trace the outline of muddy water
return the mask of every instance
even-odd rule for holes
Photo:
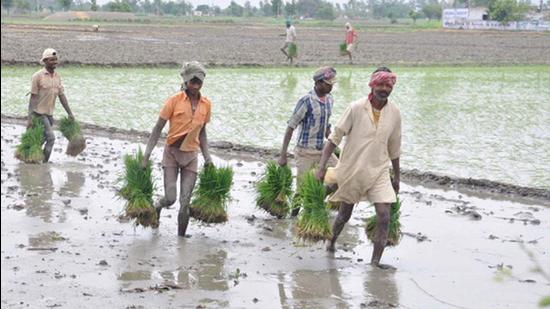
[[[156,308],[194,308],[199,305],[215,308],[357,308],[363,306],[385,308],[533,308],[541,297],[548,294],[548,281],[532,271],[534,264],[518,243],[522,243],[548,271],[550,209],[543,206],[465,196],[455,192],[402,184],[403,215],[401,221],[405,234],[399,246],[387,250],[382,261],[397,266],[397,271],[383,271],[367,266],[372,247],[365,237],[363,219],[374,212],[367,204],[360,204],[343,232],[334,255],[325,253],[322,243],[306,244],[296,240],[291,219],[276,220],[254,206],[253,183],[264,168],[264,162],[243,160],[229,153],[214,153],[215,163],[234,166],[235,174],[231,202],[228,208],[229,222],[221,225],[207,225],[191,220],[188,239],[176,237],[176,208],[163,211],[159,230],[134,228],[130,222],[120,222],[118,218],[124,203],[115,197],[116,181],[122,167],[121,155],[136,149],[136,145],[127,141],[90,136],[86,151],[78,158],[69,158],[63,152],[67,142],[58,134],[52,162],[46,165],[26,165],[13,159],[14,148],[23,126],[2,124],[1,214],[2,308],[74,307],[119,308],[131,307]],[[153,152],[156,182],[160,185],[160,147]]]
[[[394,68],[399,77],[392,97],[402,110],[404,130],[403,166],[459,177],[482,178],[525,186],[550,188],[550,105],[544,103],[550,100],[550,66],[533,67],[437,68]],[[210,134],[211,139],[265,147],[279,147],[287,120],[298,98],[311,88],[310,76],[312,69],[280,69],[210,69],[203,92],[212,99],[214,106]],[[80,120],[101,125],[115,126],[126,129],[150,130],[158,116],[158,112],[165,98],[178,90],[179,78],[177,69],[148,68],[128,68],[60,67],[69,100]],[[25,113],[29,79],[35,68],[25,67],[3,67],[2,72],[2,113],[20,116]],[[368,77],[373,68],[338,68],[339,82],[334,90],[335,102],[334,123],[350,101],[366,95]],[[64,115],[60,107],[57,116]]]

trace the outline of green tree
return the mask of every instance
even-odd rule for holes
[[[243,13],[245,17],[248,17],[253,16],[253,9],[251,4],[250,1],[247,0],[245,3],[244,8],[244,13]]]
[[[296,15],[296,9],[297,11],[296,2],[295,0],[290,1],[292,2],[287,2],[285,5],[285,12],[287,16],[292,16]]]
[[[413,18],[413,24],[416,24],[416,21],[419,15],[418,12],[412,10],[409,12],[409,16],[412,20]]]
[[[203,15],[207,15],[210,11],[210,9],[209,5],[203,4],[196,6],[196,11],[200,11]]]
[[[259,5],[260,7],[260,11],[262,12],[263,16],[272,16],[272,8],[270,3],[266,1],[267,2],[263,2],[261,0]]]
[[[106,6],[109,11],[120,12],[131,12],[131,7],[129,3],[125,0],[119,1],[121,0],[110,1]]]
[[[229,15],[238,17],[242,17],[244,12],[244,8],[235,2],[233,1],[232,0],[230,4],[226,9],[226,11]]]
[[[282,0],[271,0],[271,4],[272,10],[274,16],[278,16],[281,14],[282,10]]]
[[[320,19],[330,20],[334,20],[336,18],[336,14],[334,8],[332,4],[327,2],[322,2],[318,9],[317,9],[314,16]]]
[[[424,14],[429,20],[434,19],[441,19],[442,13],[442,9],[441,4],[437,4],[433,3],[434,4],[428,4],[422,7],[422,11]]]
[[[489,14],[491,19],[498,21],[505,25],[512,21],[517,21],[521,20],[524,16],[528,9],[528,6],[524,3],[519,4],[516,0],[491,0],[489,6]]]
[[[26,0],[15,0],[15,7],[22,10],[30,10],[31,8],[31,4]]]
[[[1,4],[4,9],[6,10],[8,15],[9,15],[9,11],[13,4],[13,0],[1,0]]]
[[[68,11],[69,10],[71,6],[73,1],[71,0],[58,0],[59,4],[60,4],[64,11]]]
[[[97,11],[98,9],[97,0],[91,0],[91,10],[93,11]]]

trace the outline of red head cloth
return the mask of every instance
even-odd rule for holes
[[[392,87],[395,85],[396,81],[396,74],[394,73],[387,72],[383,71],[379,71],[379,72],[374,73],[371,75],[371,79],[369,83],[369,87],[373,88],[373,87],[386,83],[392,86]]]

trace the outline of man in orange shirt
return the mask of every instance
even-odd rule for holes
[[[203,66],[199,62],[193,61],[184,64],[180,73],[183,80],[182,90],[166,100],[148,142],[142,165],[146,166],[152,151],[159,140],[162,130],[168,120],[170,124],[165,144],[162,163],[164,174],[164,184],[165,196],[156,204],[157,216],[160,220],[160,212],[163,207],[168,207],[176,202],[177,194],[177,178],[180,173],[180,207],[178,215],[178,235],[182,237],[185,235],[189,220],[189,204],[196,180],[198,167],[198,151],[201,150],[206,164],[211,164],[212,160],[209,153],[206,129],[206,124],[210,121],[211,113],[211,102],[204,96],[200,92],[206,74]]]

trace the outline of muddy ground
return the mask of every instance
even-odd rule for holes
[[[429,188],[411,183],[402,184],[402,222],[404,235],[399,246],[387,250],[382,261],[398,268],[394,271],[382,271],[368,266],[372,247],[365,236],[363,219],[374,212],[366,203],[358,205],[338,244],[336,254],[325,253],[323,243],[304,243],[295,238],[293,219],[274,219],[254,206],[254,183],[263,170],[265,162],[258,154],[227,147],[214,147],[213,152],[216,165],[232,165],[235,171],[231,202],[228,208],[229,222],[221,225],[205,225],[192,220],[186,238],[176,237],[176,207],[163,212],[160,229],[156,230],[137,228],[119,218],[125,203],[115,196],[118,186],[116,180],[122,169],[122,156],[147,142],[142,134],[113,132],[97,128],[84,131],[88,138],[88,148],[76,159],[63,154],[67,143],[58,131],[55,149],[49,164],[31,165],[18,162],[12,155],[24,128],[17,122],[2,118],[1,143],[1,210],[2,308],[77,307],[96,308],[378,308],[534,308],[542,297],[549,294],[550,282],[531,269],[538,264],[548,272],[550,268],[548,231],[550,226],[550,209],[546,199],[526,201],[495,199],[480,190],[474,197],[443,187]],[[162,150],[159,146],[153,153],[156,183],[161,186],[159,162]]]
[[[197,60],[212,66],[248,65],[253,66],[277,66],[287,63],[279,49],[284,43],[284,28],[264,25],[230,24],[209,24],[191,23],[177,26],[157,25],[103,25],[100,32],[92,32],[89,25],[72,25],[58,26],[1,24],[1,64],[16,63],[37,63],[44,48],[53,47],[60,52],[61,60],[66,63],[109,65],[179,65],[184,60]],[[550,64],[550,37],[547,33],[444,30],[432,30],[408,32],[392,32],[374,30],[359,32],[360,40],[354,60],[355,65],[480,65]],[[348,64],[347,57],[338,56],[338,44],[345,38],[343,29],[333,28],[301,27],[297,25],[298,58],[296,64],[302,66],[311,66],[323,64]]]

